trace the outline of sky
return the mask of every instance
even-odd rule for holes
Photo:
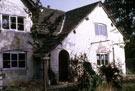
[[[76,8],[90,4],[98,1],[102,1],[102,2],[105,0],[40,0],[43,6],[46,7],[49,5],[50,5],[50,8],[55,9],[61,10],[64,11],[68,11]]]

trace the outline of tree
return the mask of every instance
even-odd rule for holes
[[[31,43],[29,40],[29,42],[33,47],[34,55],[38,56],[38,58],[39,56],[42,62],[43,60],[44,68],[44,91],[47,91],[47,72],[46,65],[47,59],[46,61],[47,56],[51,51],[52,50],[56,47],[56,45],[60,43],[61,42],[57,39],[60,37],[54,35],[54,33],[64,17],[62,16],[64,15],[62,15],[58,17],[53,21],[51,21],[51,17],[53,17],[55,12],[54,12],[47,16],[41,16],[44,17],[42,21],[43,22],[39,21],[40,17],[41,10],[44,9],[39,1],[39,0],[38,1],[35,5],[35,6],[31,11],[32,15],[32,19],[33,25],[31,30],[31,34],[30,34],[33,40]]]
[[[129,44],[128,42],[125,48],[126,54],[126,58],[133,58],[135,55],[135,37],[134,39],[135,35],[135,4],[134,6],[135,0],[105,0],[105,2],[104,3],[107,8],[111,14],[114,19],[115,19],[117,27],[120,28],[128,40],[129,38],[130,40]]]

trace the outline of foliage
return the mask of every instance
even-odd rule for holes
[[[56,76],[54,72],[53,72],[51,68],[49,68],[48,71],[48,76],[51,83],[51,85],[56,85],[57,83]]]
[[[100,74],[101,74],[103,78],[104,76],[106,80],[110,85],[111,83],[114,87],[118,88],[121,88],[122,77],[122,73],[120,69],[121,68],[117,68],[119,67],[117,66],[112,63],[113,64],[110,64],[106,66],[105,65],[100,67],[99,71],[100,69]]]
[[[109,9],[109,10],[111,14],[115,19],[117,23],[117,26],[123,28],[124,30],[123,32],[127,35],[131,35],[134,31],[135,27],[135,23],[134,19],[135,15],[135,7],[134,5],[135,1],[133,0],[128,1],[130,0],[105,0],[104,4],[106,5],[107,9]]]
[[[103,81],[102,84],[97,87],[96,91],[119,91],[117,88],[113,87],[111,83],[109,84],[105,81]]]
[[[57,36],[53,35],[56,30],[57,27],[63,18],[63,16],[61,16],[57,18],[56,19],[54,22],[51,22],[51,17],[53,17],[54,13],[51,13],[51,14],[45,17],[44,18],[44,19],[42,23],[43,24],[39,26],[37,23],[34,24],[32,28],[32,31],[31,36],[32,34],[33,41],[32,45],[33,45],[34,52],[39,53],[49,53],[54,47],[54,45],[59,41],[55,39],[57,38],[55,37]],[[43,30],[45,31],[40,31],[40,29]],[[45,34],[43,33],[46,32]]]
[[[54,16],[55,11],[51,13],[47,16],[42,16],[43,18],[42,22],[40,19],[41,15],[41,12],[42,14],[41,10],[44,9],[41,4],[42,3],[38,2],[33,9],[30,14],[32,13],[32,19],[33,25],[31,29],[31,33],[30,34],[33,40],[31,43],[29,40],[29,42],[33,47],[34,53],[37,53],[41,55],[41,57],[43,53],[48,53],[54,48],[56,43],[59,43],[58,39],[57,41],[57,36],[54,35],[54,33],[56,30],[58,26],[61,22],[64,17],[63,15],[60,16],[55,19],[54,18],[52,22],[52,17],[55,16],[55,14]]]
[[[127,58],[126,63],[127,72],[132,74],[135,73],[135,65],[134,67],[135,63],[135,58],[130,58],[132,59],[128,59]]]
[[[115,19],[117,27],[120,28],[126,37],[126,38],[130,40],[129,44],[128,42],[127,45],[125,47],[126,54],[126,58],[134,58],[135,56],[135,44],[134,46],[135,38],[135,4],[134,6],[135,0],[105,0],[105,2],[104,3],[107,8],[111,14],[114,19]]]
[[[43,91],[42,85],[42,81],[40,80],[34,80],[30,81],[19,81],[21,82],[17,81],[16,84],[12,85],[13,86],[4,86],[2,91]]]
[[[133,82],[129,82],[127,83],[123,83],[122,86],[122,91],[135,91],[135,83]]]
[[[100,78],[95,72],[92,67],[91,63],[89,62],[88,62],[86,54],[84,54],[80,56],[78,57],[79,56],[75,56],[75,58],[71,60],[70,66],[71,70],[70,70],[72,81],[77,83],[78,84],[78,88],[82,90],[83,91],[83,90],[88,91],[95,91],[97,86],[101,83],[101,79]]]

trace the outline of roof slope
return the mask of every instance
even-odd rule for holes
[[[79,24],[88,14],[90,14],[97,5],[99,2],[98,2],[85,6],[72,10],[65,13],[66,17],[66,19],[64,25],[63,32],[69,32]]]
[[[48,30],[44,28],[44,21],[45,23],[47,19],[45,18],[47,17],[52,14],[53,15],[49,18],[49,22],[50,22],[54,23],[58,17],[59,17],[65,14],[65,12],[57,10],[49,9],[50,8],[41,7],[41,9],[39,10],[41,10],[39,14],[38,24],[39,26],[39,32],[40,30],[42,34],[43,32],[43,34],[48,31]],[[56,30],[54,31],[59,31],[61,27],[61,23],[62,23],[61,21],[59,25],[58,25]]]
[[[64,23],[62,32],[56,36],[53,37],[53,40],[49,41],[52,43],[47,50],[49,52],[53,50],[55,48],[60,44],[61,44],[61,43],[68,35],[73,29],[74,28],[89,14],[90,14],[97,5],[99,2],[98,2],[85,6],[69,11],[65,13],[65,12],[60,11],[46,8],[41,8],[43,9],[41,13],[40,11],[39,22],[39,23],[37,24],[42,25],[42,23],[45,17],[54,12],[54,14],[51,18],[52,22],[55,21],[55,20],[58,16],[65,15],[65,21]],[[56,31],[59,32],[62,26],[62,25],[63,24],[59,25]],[[45,32],[46,30],[45,31],[42,27],[38,30],[42,30],[42,28]],[[47,52],[44,50],[42,50],[42,52]]]
[[[56,41],[52,48],[50,48],[50,51],[57,47],[57,45],[61,44],[61,43],[65,38],[65,37],[69,36],[68,35],[72,30],[74,28],[89,14],[90,14],[95,7],[96,7],[99,2],[94,3],[83,7],[82,7],[69,11],[65,13],[66,18],[62,32],[58,35],[56,36],[54,42],[56,39],[57,43]]]

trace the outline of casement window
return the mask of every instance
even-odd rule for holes
[[[107,28],[105,24],[99,24],[101,23],[97,24],[99,23],[95,23],[95,33],[96,35],[100,35],[107,36]]]
[[[17,16],[3,15],[2,16],[2,28],[5,29],[9,29],[21,31],[24,31],[24,17]]]
[[[108,58],[108,54],[102,54],[104,53],[100,54],[97,54],[97,65],[101,66],[104,65],[108,65],[109,61]]]
[[[25,68],[26,66],[26,52],[4,52],[3,55],[3,68]]]

